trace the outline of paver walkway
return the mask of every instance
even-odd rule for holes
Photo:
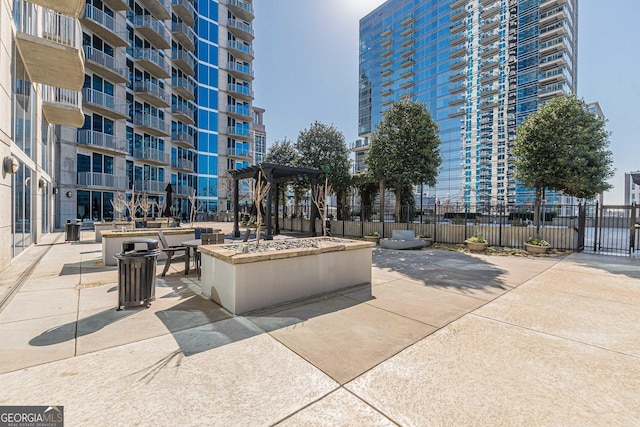
[[[0,405],[64,405],[67,425],[396,425],[637,425],[640,414],[640,263],[638,259],[575,254],[565,258],[499,257],[430,250],[400,252],[375,249],[372,284],[244,316],[233,316],[200,295],[196,274],[185,276],[172,266],[171,274],[157,280],[157,300],[148,308],[117,311],[117,268],[101,266],[100,244],[91,243],[92,233],[82,231],[82,243],[63,243],[60,234],[53,234],[0,275],[0,297],[12,295],[0,310]],[[16,293],[12,287],[25,271],[30,274]],[[43,256],[30,272],[28,262]]]

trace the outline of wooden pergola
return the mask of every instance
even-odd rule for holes
[[[278,206],[279,184],[290,182],[310,182],[312,194],[316,194],[314,192],[318,183],[318,178],[323,172],[317,169],[290,166],[264,162],[242,169],[229,171],[234,181],[233,194],[234,201],[233,206],[234,220],[233,237],[240,237],[239,220],[239,181],[245,179],[252,179],[257,180],[259,171],[262,172],[264,180],[272,184],[267,195],[266,226],[266,233],[265,240],[273,240],[272,215],[273,193],[275,189],[275,205]],[[317,206],[313,202],[311,205],[311,235],[316,237],[315,220],[318,215]],[[278,214],[276,212],[275,219],[275,235],[280,233]]]

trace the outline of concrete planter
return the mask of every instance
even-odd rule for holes
[[[371,282],[372,243],[355,240],[340,239],[339,241],[317,237],[310,240],[317,240],[319,244],[313,248],[287,249],[245,254],[223,248],[229,245],[205,245],[199,247],[202,259],[201,276],[201,287],[203,294],[234,314],[240,314],[357,285]]]
[[[372,242],[376,244],[376,245],[379,244],[380,238],[379,236],[364,236],[365,241],[370,242]]]
[[[527,252],[534,255],[547,253],[550,247],[548,246],[541,246],[525,243],[525,248]]]
[[[466,240],[465,242],[467,246],[468,249],[473,252],[480,252],[484,251],[487,245],[487,243],[483,243],[473,242]]]
[[[425,247],[431,246],[433,243],[433,239],[430,237],[421,237],[419,238],[425,242]]]

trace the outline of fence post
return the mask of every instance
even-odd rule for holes
[[[595,253],[598,249],[597,247],[598,245],[598,238],[599,216],[600,206],[598,201],[596,199],[595,210],[594,231],[594,245],[593,249]]]
[[[499,206],[498,212],[499,218],[499,246],[503,247],[502,238],[503,224],[504,218],[505,204],[504,206],[504,203]]]
[[[636,213],[636,204],[635,202],[631,204],[630,227],[630,234],[629,249],[628,253],[631,254],[633,248],[633,252],[635,252],[635,235]]]
[[[433,221],[434,225],[433,230],[433,242],[436,243],[437,241],[437,230],[438,220],[437,203],[434,203],[434,212]]]

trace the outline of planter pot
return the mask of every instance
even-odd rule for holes
[[[425,243],[425,247],[431,246],[433,243],[433,238],[429,237],[421,237],[421,241],[422,239]]]
[[[372,242],[376,244],[379,244],[380,237],[378,236],[364,236],[364,239],[369,242]]]
[[[549,246],[539,246],[525,243],[525,248],[528,253],[536,255],[537,254],[544,254],[548,252]]]
[[[484,251],[487,245],[487,243],[481,243],[473,242],[466,240],[465,242],[467,246],[468,249],[473,252],[479,252]]]

